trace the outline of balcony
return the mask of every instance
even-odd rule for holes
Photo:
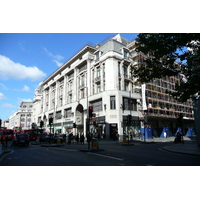
[[[85,86],[87,85],[83,84],[79,86],[80,91],[81,90],[87,87]]]
[[[96,77],[94,81],[96,82],[94,83],[100,82],[101,81],[101,77],[99,76],[100,77]]]

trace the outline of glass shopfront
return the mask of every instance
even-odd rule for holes
[[[140,122],[137,117],[134,117],[132,116],[131,124],[129,125],[127,124],[128,116],[123,116],[123,133],[127,133],[125,134],[129,135],[130,139],[132,139],[133,137],[137,137],[139,136],[141,125],[140,127]]]

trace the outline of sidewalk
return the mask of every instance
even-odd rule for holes
[[[166,138],[156,138],[145,140],[145,142],[144,141],[144,140],[135,139],[132,141],[139,141],[144,144],[145,143],[149,143],[160,142],[165,142],[169,144],[165,146],[161,149],[163,150],[176,153],[186,154],[191,155],[200,156],[200,146],[199,148],[196,141],[196,137],[187,137],[185,136],[183,137],[184,141],[184,145],[183,143],[179,143],[175,144],[174,141],[175,137],[173,135],[172,137]]]

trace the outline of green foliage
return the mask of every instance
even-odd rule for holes
[[[162,78],[168,76],[175,76],[179,74],[183,75],[183,79],[179,85],[176,85],[175,92],[171,93],[173,96],[181,101],[185,101],[195,94],[200,94],[200,34],[196,33],[175,33],[177,34],[169,33],[156,33],[152,34],[145,33],[147,34],[139,34],[136,40],[136,51],[145,55],[145,64],[140,66],[134,67],[132,69],[134,76],[138,77],[138,81],[146,83],[156,78]]]

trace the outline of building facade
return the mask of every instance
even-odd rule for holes
[[[180,75],[173,77],[165,77],[161,79],[155,79],[144,85],[144,93],[143,98],[141,94],[141,96],[145,102],[145,113],[143,113],[147,118],[146,122],[147,126],[152,127],[154,131],[153,131],[155,136],[159,136],[162,131],[163,127],[168,127],[173,135],[176,133],[178,127],[181,127],[184,135],[189,127],[194,130],[194,122],[193,103],[191,99],[185,102],[180,102],[172,97],[167,91],[171,92],[175,91],[175,84],[179,84],[183,77]],[[145,60],[146,56],[141,53],[135,53],[134,48],[135,50],[135,42],[133,42],[128,45],[129,50],[132,52],[133,65],[140,67],[141,65],[145,65]],[[182,120],[181,124],[177,121],[181,114]]]
[[[129,55],[129,50],[125,47],[131,42],[118,35],[103,44],[94,47],[87,45],[50,76],[40,84],[38,90],[36,90],[34,100],[34,110],[37,111],[34,115],[35,122],[39,125],[40,121],[44,120],[44,128],[48,131],[50,131],[48,121],[50,117],[53,117],[53,128],[51,131],[55,132],[59,133],[74,132],[74,134],[84,132],[85,134],[87,129],[92,132],[96,132],[101,138],[112,138],[117,131],[121,136],[124,131],[128,132],[127,119],[128,114],[132,116],[132,131],[138,132],[140,127],[140,122],[137,117],[141,114],[138,108],[137,99],[140,99],[140,94],[137,92],[133,92],[135,87],[134,80],[131,75],[131,55]],[[96,116],[86,124],[88,117],[88,107],[93,106],[93,112]],[[76,123],[76,128],[73,128],[73,123]],[[94,126],[94,122],[96,122],[97,126]]]
[[[9,123],[8,127],[11,129],[13,129],[15,127],[22,127],[23,130],[27,129],[31,129],[32,127],[32,123],[33,107],[33,102],[21,102],[21,103],[18,108],[18,109],[9,119]]]
[[[103,44],[94,46],[87,45],[83,48],[39,85],[38,89],[35,92],[33,104],[33,122],[39,126],[41,119],[44,123],[44,128],[47,132],[60,133],[58,134],[72,132],[75,134],[89,131],[97,133],[99,137],[108,139],[113,138],[117,132],[122,137],[124,132],[134,135],[139,134],[141,127],[145,125],[142,120],[144,114],[143,111],[144,110],[142,102],[147,102],[149,124],[157,130],[163,126],[170,126],[176,128],[176,114],[181,112],[192,121],[193,119],[191,103],[185,105],[171,101],[165,93],[163,88],[167,87],[168,82],[163,80],[158,83],[150,83],[146,85],[145,92],[145,96],[142,100],[142,87],[132,75],[131,70],[131,65],[139,64],[138,59],[138,55],[134,50],[134,42],[129,41],[118,34]],[[88,120],[88,110],[89,106],[93,107],[94,118]],[[49,119],[53,117],[53,124],[50,130]],[[128,116],[132,116],[130,124],[128,122]],[[181,106],[181,111],[177,105]],[[76,123],[76,128],[73,124]],[[162,107],[156,107],[157,105]]]

